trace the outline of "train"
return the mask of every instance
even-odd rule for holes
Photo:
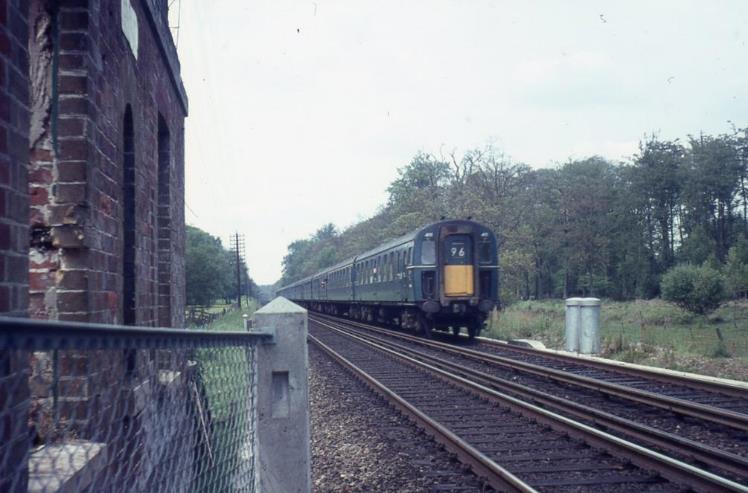
[[[496,236],[490,228],[471,220],[442,220],[425,226],[279,289],[275,292],[312,311],[362,321],[394,325],[430,337],[433,331],[449,331],[458,336],[464,328],[471,339],[479,335],[491,310],[500,306],[499,293],[499,255]]]

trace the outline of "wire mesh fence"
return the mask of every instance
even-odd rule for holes
[[[237,332],[211,332],[56,323],[0,318],[0,491],[22,492],[85,491],[256,491],[256,345],[261,335]]]

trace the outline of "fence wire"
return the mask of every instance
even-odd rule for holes
[[[61,325],[0,318],[0,492],[112,491],[206,492],[255,491],[256,374],[255,341],[251,334],[115,328],[108,326]]]

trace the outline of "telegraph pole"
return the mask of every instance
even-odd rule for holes
[[[243,234],[241,235],[237,232],[231,237],[231,250],[235,253],[236,271],[236,281],[237,279],[236,287],[237,305],[241,308],[242,283],[241,280],[241,267],[244,255],[245,240]]]

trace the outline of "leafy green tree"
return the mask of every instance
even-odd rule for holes
[[[209,306],[217,299],[224,295],[227,276],[231,274],[231,266],[226,252],[219,239],[200,229],[192,226],[186,226],[186,301],[188,305],[196,305]]]
[[[685,238],[679,250],[678,255],[681,262],[697,265],[702,264],[715,252],[716,246],[715,241],[703,226],[699,225],[692,230],[690,235]]]
[[[663,276],[661,290],[664,299],[678,305],[687,310],[697,314],[706,314],[717,308],[724,299],[724,283],[721,274],[716,270],[708,266],[696,266],[688,264],[681,264],[672,268]]]
[[[700,226],[714,242],[714,253],[720,261],[724,261],[730,246],[735,237],[734,230],[736,223],[734,204],[739,188],[741,177],[744,172],[734,137],[725,135],[711,136],[703,135],[689,138],[690,147],[686,161],[682,221],[687,236]]]
[[[635,156],[631,174],[631,191],[640,202],[640,210],[652,235],[654,257],[663,271],[670,267],[674,260],[675,226],[683,179],[682,171],[686,154],[685,148],[677,141],[663,141],[653,135],[639,144],[639,154]]]
[[[594,279],[595,275],[602,275],[607,272],[610,250],[610,218],[618,192],[617,187],[618,177],[612,164],[599,157],[594,157],[585,160],[566,163],[559,171],[560,201],[560,214],[559,223],[562,227],[564,266],[567,273],[567,283],[586,294],[596,294]]]

